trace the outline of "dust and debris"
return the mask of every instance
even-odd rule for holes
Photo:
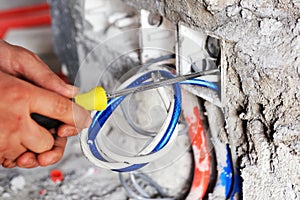
[[[77,137],[69,138],[67,149],[62,161],[55,165],[50,167],[42,167],[34,169],[5,169],[1,168],[0,171],[2,175],[0,183],[1,187],[0,194],[0,199],[45,199],[49,200],[58,199],[81,199],[85,200],[96,199],[111,199],[114,197],[121,200],[126,198],[126,193],[120,184],[118,177],[116,173],[107,173],[107,171],[96,168],[90,163],[86,159],[81,152],[79,142]],[[64,180],[61,182],[53,182],[50,177],[51,169],[59,169],[64,175]],[[112,191],[118,191],[116,193]]]
[[[165,13],[160,13],[175,23],[180,20],[189,25],[194,26],[219,37],[225,41],[223,50],[224,58],[223,66],[226,71],[225,84],[225,109],[226,126],[231,145],[236,147],[237,154],[242,160],[243,165],[242,175],[244,180],[243,185],[244,199],[300,199],[299,172],[300,162],[299,145],[300,104],[299,97],[300,83],[299,70],[300,66],[299,59],[300,54],[299,27],[299,19],[300,10],[298,1],[281,1],[265,0],[247,1],[243,0],[235,1],[221,1],[207,0],[205,1],[193,1],[194,7],[189,5],[190,1],[184,1],[185,5],[177,1],[170,3],[165,0]],[[143,1],[124,0],[134,6],[151,10],[157,10],[155,6],[146,8]]]
[[[22,190],[24,187],[26,183],[26,182],[23,176],[20,175],[15,177],[10,181],[11,187],[11,189],[14,191]]]

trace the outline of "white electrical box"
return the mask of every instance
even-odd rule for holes
[[[140,29],[140,39],[141,57],[142,65],[150,60],[158,58],[162,56],[173,54],[175,53],[175,45],[176,41],[175,39],[176,33],[175,35],[176,26],[167,19],[157,14],[151,13],[145,10],[141,10],[140,17],[141,28]]]

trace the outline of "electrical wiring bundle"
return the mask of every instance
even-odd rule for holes
[[[94,115],[92,124],[89,128],[82,131],[80,138],[82,149],[86,157],[94,164],[99,167],[121,172],[127,172],[136,170],[164,156],[173,146],[178,134],[178,128],[177,128],[179,117],[181,113],[181,93],[180,84],[191,84],[209,88],[215,91],[218,88],[216,84],[199,79],[192,79],[194,80],[184,81],[180,83],[176,83],[169,87],[163,87],[158,89],[158,91],[167,97],[171,86],[173,96],[169,101],[164,104],[169,104],[167,107],[168,113],[159,131],[153,136],[150,135],[146,146],[134,155],[125,155],[122,153],[115,152],[109,147],[101,130],[116,108],[128,97],[124,96],[118,97],[110,100],[106,109],[98,112]],[[153,74],[157,74],[164,78],[171,78],[175,76],[168,70],[163,68],[158,69],[153,69],[138,73],[133,76],[120,85],[119,89],[134,87],[139,85],[146,84],[153,80]]]

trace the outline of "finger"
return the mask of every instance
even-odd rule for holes
[[[89,112],[84,109],[67,98],[64,97],[57,94],[40,88],[34,87],[32,93],[30,103],[30,111],[36,113],[55,119],[59,120],[67,124],[75,126],[75,124],[80,128],[84,128],[88,127],[91,122],[91,118]]]
[[[16,162],[14,161],[16,160],[8,160],[6,158],[2,164],[3,167],[6,168],[13,168],[17,166]]]
[[[17,158],[16,163],[18,167],[27,168],[31,168],[38,167],[39,165],[37,159],[37,157],[35,153],[28,151],[24,153],[19,157]]]
[[[2,154],[3,155],[2,157],[7,160],[15,160],[17,158],[26,151],[26,149],[22,144],[21,146],[19,138],[17,138],[13,136],[12,136],[8,139],[6,139],[6,142],[9,148],[3,151]]]
[[[77,131],[76,127],[64,124],[65,125],[62,125],[59,127],[57,132],[58,136],[63,137],[67,137],[76,135],[78,133],[78,129]]]
[[[1,145],[0,143],[1,149],[1,154],[3,159],[13,161],[23,153],[27,150],[26,149],[21,143],[21,141],[18,135],[19,134],[13,134],[7,135],[9,134],[5,134],[1,135]]]
[[[57,162],[62,158],[65,148],[67,140],[67,138],[65,137],[60,137],[58,136],[55,141],[55,144],[52,150],[48,151],[38,155],[38,161],[39,165],[44,166],[52,165],[53,164]]]
[[[4,158],[8,160],[15,160],[17,158],[26,151],[26,147],[25,149],[24,146],[15,144],[10,145],[13,147],[5,152],[4,153]]]
[[[23,146],[32,151],[36,153],[41,153],[49,150],[52,149],[52,148],[54,144],[54,139],[50,132],[48,131],[44,128],[40,126],[35,122],[32,120],[31,119],[30,125],[26,134],[21,135],[21,142]]]
[[[23,76],[27,79],[42,87],[47,89],[58,93],[62,95],[70,98],[74,96],[74,95],[78,90],[77,88],[67,84],[54,73],[37,55],[30,51],[22,47],[14,46],[13,50],[15,55],[14,60],[14,68],[17,73]]]
[[[0,55],[0,69],[10,74],[17,76],[22,76],[38,85],[47,89],[58,93],[64,96],[69,97],[73,97],[78,90],[77,88],[67,84],[62,80],[53,72],[49,68],[37,55],[30,51],[22,47],[18,46],[12,45],[0,39],[0,49],[2,53]]]

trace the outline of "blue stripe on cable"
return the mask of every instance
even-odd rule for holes
[[[88,144],[93,155],[98,159],[102,161],[107,161],[101,154],[98,150],[96,145],[95,140],[100,130],[112,113],[123,100],[126,97],[124,96],[109,100],[107,108],[103,111],[97,112],[93,119],[92,125],[90,127],[88,131]],[[154,153],[158,151],[164,147],[168,142],[174,131],[180,115],[181,109],[181,93],[179,83],[173,84],[175,104],[174,109],[171,120],[166,132],[161,140],[151,152]],[[180,84],[188,84],[200,86],[209,88],[214,90],[218,90],[217,85],[213,83],[199,79],[194,79],[190,80],[186,80]],[[151,71],[138,78],[130,84],[127,88],[134,87],[143,84],[148,84],[143,82],[150,78],[153,71]],[[124,172],[132,171],[140,168],[144,166],[149,163],[142,163],[140,164],[135,164],[125,168],[119,169],[112,169],[113,171]],[[172,78],[174,76],[170,72],[163,70],[158,70],[161,74],[161,75],[168,78]]]
[[[181,109],[181,92],[180,87],[178,83],[174,83],[176,84],[173,84],[174,92],[174,100],[175,98],[174,107],[175,107],[174,112],[172,116],[171,121],[167,129],[167,131],[159,144],[153,149],[152,153],[153,153],[159,150],[165,146],[169,140],[176,126],[180,115]],[[161,75],[166,77],[168,78],[172,78],[173,76],[170,72],[164,71],[160,71]]]
[[[88,144],[93,155],[99,160],[106,161],[98,150],[94,141],[101,128],[112,113],[115,109],[122,101],[126,97],[122,97],[114,98],[108,102],[108,107],[104,111],[98,112],[95,115],[91,126],[88,131]],[[179,84],[175,84],[173,85],[175,92],[175,105],[174,112],[172,116],[172,120],[168,127],[166,132],[164,136],[157,146],[153,149],[151,153],[153,153],[159,150],[165,146],[169,140],[176,126],[177,122],[179,118],[181,107],[181,94]],[[126,88],[133,87],[140,84],[151,77],[152,72],[148,72],[142,76],[137,79]],[[122,172],[135,170],[140,168],[146,165],[148,163],[143,163],[141,164],[137,164],[121,169],[113,169],[114,171],[118,171]],[[173,77],[173,75],[166,71],[160,71],[163,76],[169,77]]]
[[[168,127],[166,132],[163,137],[159,143],[151,152],[151,153],[155,153],[157,151],[161,149],[166,145],[170,138],[173,132],[174,131],[180,115],[181,109],[181,94],[180,87],[178,83],[174,84],[173,83],[174,93],[175,103],[174,107],[174,111],[172,115],[171,121]],[[142,167],[147,164],[142,164],[142,166],[140,166],[141,164],[137,165],[139,166],[133,165],[129,167],[117,170],[116,171],[126,172],[126,169],[128,172],[128,170],[132,171],[137,169],[139,169],[135,167]],[[167,78],[171,78],[174,76],[169,72],[161,70],[157,70],[162,74],[160,75],[167,77]],[[151,71],[150,75],[152,73]]]
[[[200,79],[189,79],[191,80],[186,80],[182,82],[179,83],[182,84],[186,84],[200,86],[210,88],[210,89],[218,91],[219,89],[217,85],[218,84],[216,84],[212,82],[207,81]]]
[[[230,195],[231,190],[233,185],[233,167],[230,152],[230,148],[228,144],[226,146],[226,166],[223,166],[223,171],[220,172],[220,181],[222,186],[224,186],[225,190],[225,195],[226,199],[228,199]]]

